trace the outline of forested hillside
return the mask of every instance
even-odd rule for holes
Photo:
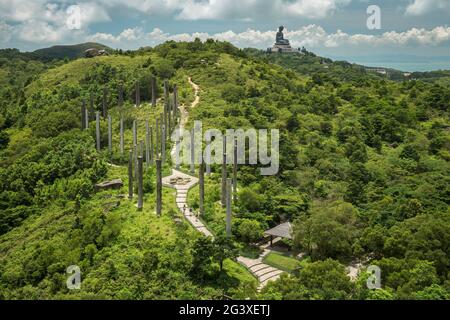
[[[417,81],[394,82],[370,75],[333,68],[300,72],[278,65],[226,43],[209,40],[186,43],[168,42],[157,47],[103,57],[48,64],[20,56],[0,60],[1,103],[0,128],[0,299],[218,299],[223,298],[308,299],[450,299],[450,234],[449,187],[450,133],[449,129],[450,85]],[[110,89],[109,103],[113,119],[118,117],[117,90],[120,82],[124,84],[126,101],[124,107],[127,150],[130,146],[133,119],[153,121],[162,110],[163,101],[159,101],[156,110],[150,106],[149,82],[152,75],[158,78],[160,97],[164,78],[179,86],[180,104],[189,105],[194,98],[188,77],[200,86],[200,104],[190,111],[189,126],[196,120],[202,120],[204,128],[271,128],[280,130],[280,171],[276,176],[261,177],[256,166],[239,166],[239,194],[234,206],[232,253],[219,242],[209,243],[185,222],[179,223],[173,190],[164,189],[163,217],[155,216],[155,173],[152,168],[145,175],[145,210],[138,213],[133,202],[120,196],[127,190],[95,192],[94,183],[117,178],[127,179],[125,158],[104,150],[96,152],[94,125],[87,131],[81,131],[80,109],[83,99],[94,93],[96,109],[100,112],[103,87]],[[303,254],[290,272],[258,292],[256,279],[243,267],[233,260],[238,249],[243,255],[266,229],[289,220],[294,224],[294,240],[288,244]],[[225,229],[225,213],[220,204],[220,167],[213,167],[213,176],[207,180],[204,222],[219,237]],[[66,288],[66,267],[77,264],[83,271],[83,288],[77,292]],[[367,290],[365,267],[372,264],[382,269],[382,290]],[[361,274],[354,282],[349,278],[345,268],[356,261],[363,263]],[[134,108],[134,82],[140,79],[143,107]],[[198,208],[198,193],[195,188],[189,195],[190,206]],[[168,174],[170,162],[163,169]],[[223,270],[218,266],[225,260]]]

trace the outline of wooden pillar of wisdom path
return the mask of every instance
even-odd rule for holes
[[[173,120],[174,126],[176,126],[176,122],[178,115],[179,111],[178,100],[178,89],[177,85],[174,85],[173,90]]]
[[[141,140],[139,146],[139,156],[143,158],[144,158],[145,150],[145,144],[144,140]]]
[[[145,150],[146,168],[148,168],[150,164],[150,131],[149,122],[150,121],[146,120],[146,126],[145,145]]]
[[[111,115],[108,115],[108,149],[111,154],[112,152],[112,119]]]
[[[87,106],[85,109],[85,130],[89,129],[89,116],[90,118],[89,112]]]
[[[233,198],[235,202],[237,199],[237,181],[238,161],[238,143],[237,138],[235,138],[234,142],[234,146],[233,165]]]
[[[221,201],[222,207],[226,207],[226,197],[227,189],[226,191],[227,177],[227,161],[226,144],[227,138],[225,135],[223,138],[223,153],[222,168],[222,172],[221,191]]]
[[[170,93],[169,88],[169,84],[168,80],[165,80],[164,83],[164,111],[163,115],[164,117],[163,122],[166,129],[167,131],[168,125],[168,120],[169,102],[169,97]]]
[[[227,179],[226,182],[226,233],[227,237],[231,237],[232,233],[232,183],[232,179]]]
[[[161,114],[160,119],[161,132],[160,141],[161,142],[160,151],[162,163],[165,163],[166,157],[166,128],[163,122],[162,116]]]
[[[133,145],[137,145],[137,122],[135,119],[133,122]]]
[[[123,157],[124,154],[124,121],[122,117],[120,120],[120,152]]]
[[[98,112],[96,112],[96,143],[97,151],[100,151],[101,149],[101,144],[100,127],[100,113]]]
[[[91,116],[90,120],[92,121],[94,120],[95,112],[95,105],[94,107],[95,102],[94,97],[94,95],[91,91],[90,96],[90,106],[89,108],[90,118]]]
[[[193,128],[190,132],[190,172],[191,174],[195,174],[195,131]]]
[[[132,199],[133,197],[133,155],[134,157],[132,149],[129,153],[128,172],[128,190],[129,196],[128,194],[129,199]]]
[[[211,149],[210,151],[211,145],[211,137],[212,136],[208,135],[206,137],[206,158],[205,160],[206,164],[206,175],[209,176],[211,175]]]
[[[205,163],[202,161],[199,168],[199,207],[200,215],[203,216],[204,214],[204,205],[205,185]]]
[[[152,107],[156,107],[157,101],[157,84],[156,79],[153,75],[151,78],[151,89],[152,103]]]
[[[162,163],[160,159],[157,159],[156,162],[156,212],[157,216],[161,216],[162,212]]]
[[[153,127],[150,127],[150,159],[150,165],[153,166],[154,164],[155,155],[154,150],[154,146],[153,131]]]
[[[157,117],[156,116],[155,125],[155,157],[158,158],[159,158],[159,121]]]
[[[172,132],[172,114],[171,112],[172,104],[170,100],[168,104],[167,117],[167,124],[168,122],[167,129],[168,133],[167,135],[168,141],[170,138],[170,132]]]
[[[134,172],[135,179],[137,179],[138,175],[138,168],[137,164],[138,158],[138,147],[135,143],[133,146],[133,164],[135,169]]]
[[[138,185],[138,202],[137,207],[140,212],[143,208],[143,198],[144,194],[143,189],[143,158],[144,157],[140,156],[138,158],[138,175],[137,179]]]

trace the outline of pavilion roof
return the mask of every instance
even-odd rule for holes
[[[290,222],[286,222],[264,232],[265,235],[267,235],[284,238],[289,239],[293,239],[293,235],[292,226]]]

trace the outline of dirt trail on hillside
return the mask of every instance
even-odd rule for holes
[[[194,91],[195,97],[194,101],[191,103],[190,107],[182,106],[180,106],[181,112],[180,129],[184,129],[185,126],[189,118],[189,109],[193,109],[194,108],[198,105],[200,101],[200,97],[199,92],[200,94],[200,89],[199,85],[198,85],[193,82],[191,77],[188,77],[188,81],[189,83],[192,87]]]

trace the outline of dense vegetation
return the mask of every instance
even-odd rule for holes
[[[159,46],[105,57],[47,64],[20,56],[3,62],[0,68],[3,98],[1,108],[0,203],[0,298],[114,298],[137,299],[180,298],[221,298],[224,294],[235,298],[308,299],[449,299],[450,288],[449,135],[450,87],[444,83],[417,81],[394,82],[353,69],[349,71],[344,63],[318,70],[306,63],[301,71],[282,64],[292,63],[290,56],[276,55],[273,59],[238,49],[229,44],[209,40],[186,43],[169,42]],[[126,118],[153,119],[158,112],[146,106],[142,109],[132,108],[133,84],[137,77],[141,79],[143,99],[149,100],[148,84],[151,74],[178,84],[182,103],[192,101],[192,90],[185,79],[190,75],[201,88],[201,102],[190,114],[190,121],[202,120],[204,128],[280,128],[280,171],[276,176],[261,177],[256,166],[240,166],[238,200],[234,205],[233,242],[223,239],[224,212],[220,205],[220,167],[213,167],[214,174],[207,181],[205,223],[218,236],[214,242],[201,237],[185,223],[177,224],[174,219],[178,216],[172,192],[164,190],[164,218],[154,217],[154,171],[148,171],[145,212],[137,213],[129,201],[119,199],[126,191],[94,193],[93,184],[103,179],[122,177],[126,182],[126,168],[108,166],[108,151],[97,153],[94,147],[93,131],[81,132],[79,114],[82,99],[94,91],[96,104],[100,108],[102,87],[110,88],[113,117],[120,111],[115,105],[118,83],[124,82],[127,94]],[[257,295],[256,282],[244,268],[232,261],[237,249],[260,238],[263,230],[287,220],[293,222],[295,237],[291,245],[305,256],[296,266],[288,259],[277,259],[291,274],[271,283]],[[363,270],[355,283],[350,280],[344,267],[356,261],[379,266],[382,271],[382,290],[368,290],[365,285],[367,275]],[[83,285],[82,291],[68,291],[65,286],[65,268],[73,263],[83,268]],[[189,195],[190,205],[198,208],[198,191],[194,188]],[[24,75],[18,83],[8,83],[8,71]],[[115,155],[111,161],[121,165],[123,160]],[[127,129],[127,144],[132,136]]]

